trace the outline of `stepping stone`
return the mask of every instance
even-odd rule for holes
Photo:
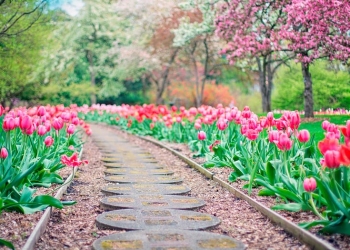
[[[156,164],[145,163],[135,162],[127,162],[123,163],[103,163],[104,166],[108,169],[127,168],[138,169],[142,170],[147,169],[164,169],[164,167],[160,165]]]
[[[120,163],[114,162],[116,163],[104,163],[103,165],[108,168],[128,168],[128,167],[133,168],[137,168],[158,169],[162,169],[163,167],[159,165],[155,164],[147,163]]]
[[[111,182],[126,183],[147,183],[162,184],[166,184],[181,183],[182,179],[178,177],[170,176],[166,176],[148,175],[150,176],[145,175],[141,176],[137,175],[131,176],[133,175],[112,175],[104,177],[104,179]]]
[[[138,194],[134,195],[127,195],[109,196],[104,198],[100,201],[100,205],[107,210],[112,210],[128,208],[147,209],[193,209],[201,207],[205,205],[205,203],[203,200],[187,196],[173,195],[149,194]]]
[[[150,168],[152,169],[146,168],[148,169],[132,168],[110,168],[104,171],[105,174],[116,175],[140,175],[144,174],[151,175],[171,175],[175,173],[171,171],[166,169],[159,169]]]
[[[182,185],[162,184],[149,184],[146,183],[142,184],[126,184],[112,185],[108,185],[101,189],[101,192],[105,193],[107,195],[117,195],[138,194],[169,194],[167,195],[175,194],[184,194],[189,192],[190,188],[187,187]]]
[[[155,229],[159,230],[168,229],[200,230],[210,228],[218,225],[221,222],[218,218],[208,214],[184,210],[164,209],[123,209],[103,213],[97,216],[96,220],[96,224],[99,228],[114,229],[137,230]],[[191,235],[192,231],[187,234]]]
[[[102,237],[94,241],[92,248],[94,250],[119,249],[133,249],[170,250],[203,250],[207,249],[220,250],[241,250],[245,249],[245,245],[242,242],[230,237],[208,232],[200,232],[181,230],[146,230],[144,231],[137,231],[114,234]]]
[[[110,158],[105,157],[101,158],[102,161],[108,163],[118,162],[119,163],[132,161],[136,162],[149,163],[156,163],[158,162],[154,159],[142,158],[136,158],[136,157],[132,159],[127,159],[120,157],[116,157]]]

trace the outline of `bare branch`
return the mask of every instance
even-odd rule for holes
[[[10,25],[5,25],[1,31],[0,34],[0,36],[4,36],[4,35],[8,36],[12,36],[17,35],[23,32],[24,32],[33,26],[34,23],[41,17],[43,10],[44,5],[45,5],[47,0],[42,0],[35,8],[30,11],[26,12],[24,12],[16,18],[15,18],[17,15],[20,8],[20,6],[19,6],[14,15],[12,15],[10,19],[6,23]],[[25,28],[21,30],[11,34],[6,34],[19,20],[25,16],[29,15],[37,11],[40,7],[41,9],[41,10],[37,17]]]

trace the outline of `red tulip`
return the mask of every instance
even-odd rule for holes
[[[206,133],[203,131],[199,131],[198,134],[198,139],[201,140],[205,140],[206,138]]]
[[[308,192],[312,192],[315,191],[315,190],[317,186],[316,180],[312,177],[308,178],[305,178],[305,179],[303,183],[304,190]]]
[[[300,142],[304,143],[308,141],[309,141],[310,137],[310,134],[308,130],[304,129],[302,130],[300,130],[297,137]]]
[[[85,160],[86,161],[80,161],[78,158],[78,157],[77,153],[75,153],[70,157],[69,157],[66,155],[62,155],[61,158],[61,163],[67,166],[72,167],[77,167],[83,164],[87,164],[89,162]]]
[[[8,154],[8,153],[7,149],[3,147],[4,148],[1,148],[0,154],[0,158],[5,159],[7,158]]]
[[[318,143],[318,147],[320,151],[323,155],[329,150],[333,150],[338,151],[340,149],[339,142],[337,139],[328,139],[326,138]]]
[[[350,166],[350,146],[341,145],[340,151],[339,152],[340,154],[339,159],[341,164],[345,166]]]
[[[47,136],[44,141],[44,142],[47,148],[48,147],[49,147],[53,145],[54,141],[52,137],[51,136]]]
[[[339,151],[331,150],[329,150],[325,152],[324,157],[324,165],[329,168],[339,168],[340,166],[340,155]]]

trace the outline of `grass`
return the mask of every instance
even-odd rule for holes
[[[307,129],[310,133],[311,136],[315,135],[315,141],[318,142],[318,141],[323,140],[325,131],[323,130],[321,125],[324,120],[327,120],[337,125],[345,125],[347,120],[350,120],[350,116],[348,115],[319,115],[314,117],[318,118],[322,118],[322,120],[321,121],[311,122],[304,122],[300,125],[299,130],[303,129]]]

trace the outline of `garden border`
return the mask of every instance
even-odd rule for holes
[[[53,210],[54,209],[50,206],[51,207],[46,208],[38,223],[36,225],[34,229],[27,240],[25,244],[22,248],[22,250],[33,250],[36,244],[40,237],[45,231],[51,215]],[[55,198],[60,200],[67,189],[70,185],[69,184],[71,178],[73,178],[78,168],[73,168],[73,173],[70,174],[62,185],[58,190],[55,196],[54,195]],[[82,148],[80,152],[79,153],[79,157],[78,157],[80,160],[83,152],[83,145]]]
[[[210,179],[217,183],[226,189],[235,196],[245,201],[265,216],[291,234],[299,240],[309,246],[313,249],[321,250],[325,250],[329,249],[334,250],[336,249],[329,243],[317,237],[313,234],[290,221],[285,218],[274,211],[248,196],[225,181],[215,176],[215,174],[211,172],[204,168],[194,161],[156,140],[152,139],[142,136],[137,136],[144,140],[152,143],[169,151]],[[124,131],[128,133],[130,132]]]

